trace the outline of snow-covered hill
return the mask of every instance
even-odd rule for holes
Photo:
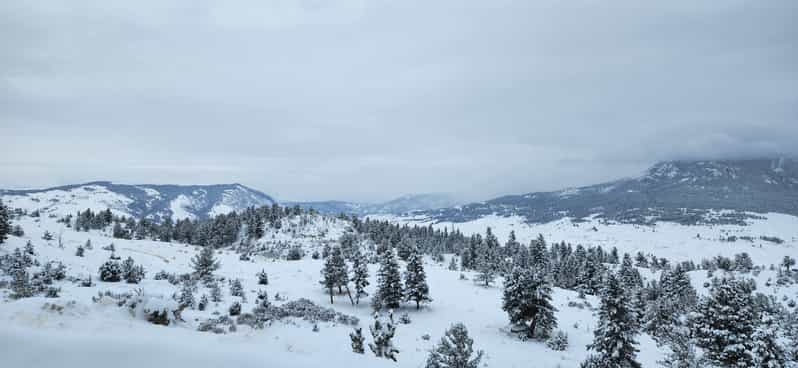
[[[105,231],[77,232],[52,218],[24,216],[13,221],[25,229],[24,237],[11,236],[0,248],[1,256],[32,242],[38,262],[59,261],[66,265],[67,279],[52,284],[61,290],[58,298],[33,297],[16,300],[9,298],[8,289],[0,288],[0,343],[3,363],[15,367],[100,367],[112,362],[115,367],[169,366],[184,367],[260,367],[266,365],[278,367],[420,367],[445,330],[454,322],[465,323],[476,347],[485,351],[484,367],[528,368],[531,361],[540,368],[578,367],[590,352],[585,348],[593,339],[598,298],[588,295],[582,300],[576,291],[555,288],[552,295],[559,329],[568,334],[569,346],[563,351],[553,351],[542,342],[521,340],[509,332],[507,316],[502,310],[501,280],[487,288],[474,284],[475,273],[450,270],[426,257],[424,261],[433,302],[419,311],[409,306],[396,311],[397,316],[406,313],[412,322],[398,325],[394,341],[400,352],[396,363],[375,357],[367,350],[365,355],[351,353],[348,336],[353,327],[337,322],[311,322],[300,319],[277,320],[260,330],[239,323],[234,330],[221,334],[196,331],[205,320],[227,316],[231,302],[242,301],[242,311],[250,311],[256,306],[258,290],[266,290],[274,305],[283,306],[289,301],[305,298],[316,304],[358,318],[366,336],[373,316],[368,297],[359,305],[353,306],[341,295],[332,306],[319,281],[324,261],[306,256],[298,262],[258,255],[246,260],[230,248],[215,251],[222,267],[214,273],[226,280],[241,279],[246,298],[231,296],[224,282],[222,302],[211,302],[203,312],[193,307],[182,312],[183,320],[167,327],[154,325],[120,306],[110,297],[94,298],[100,293],[143,293],[144,297],[174,303],[171,296],[181,293],[181,285],[154,278],[160,270],[174,275],[192,271],[191,260],[200,250],[195,246],[146,240],[111,239]],[[786,299],[795,298],[798,286],[780,286],[766,282],[777,277],[777,271],[766,267],[778,255],[797,253],[794,236],[781,245],[717,242],[717,237],[729,234],[743,235],[738,230],[786,237],[798,222],[795,218],[775,216],[765,222],[735,229],[721,227],[673,225],[635,228],[630,225],[608,225],[597,222],[575,223],[562,221],[524,230],[523,220],[499,217],[472,223],[463,231],[483,232],[486,226],[493,226],[502,242],[512,228],[526,241],[539,230],[551,241],[571,240],[588,245],[617,246],[623,251],[639,250],[665,256],[702,257],[699,247],[712,246],[706,254],[731,255],[742,250],[750,252],[756,265],[764,265],[760,273],[746,275],[757,279],[758,291]],[[257,244],[266,248],[297,244],[309,251],[349,230],[345,221],[317,215],[284,218],[279,228],[269,228]],[[131,257],[148,271],[140,285],[97,281],[98,269],[112,253],[102,248],[114,242],[115,254],[124,259]],[[657,346],[648,334],[637,335],[641,367],[656,367],[668,350]],[[707,294],[705,270],[690,272],[694,286],[703,295]],[[74,252],[89,239],[94,246],[79,258]],[[256,274],[264,269],[269,275],[269,285],[259,285]],[[376,283],[377,264],[369,264],[371,291]],[[211,292],[205,285],[197,282],[194,298]],[[59,240],[41,240],[45,231],[61,235]],[[658,278],[657,274],[641,268],[644,278]],[[92,276],[94,285],[82,287],[80,281]],[[702,240],[687,239],[692,233],[701,234]]]
[[[130,185],[107,182],[93,182],[84,184],[66,186],[37,190],[0,190],[0,196],[9,207],[25,209],[30,212],[37,210],[44,214],[62,216],[89,209],[98,211],[110,208],[115,214],[157,220],[169,216],[175,219],[199,219],[240,210],[254,206],[272,205],[276,200],[261,192],[239,184],[205,185]]]

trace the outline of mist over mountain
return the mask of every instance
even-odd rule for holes
[[[667,221],[685,224],[708,223],[743,223],[745,218],[754,216],[747,212],[762,213],[773,212],[798,215],[798,163],[794,159],[776,158],[772,159],[721,160],[713,161],[668,161],[655,164],[639,177],[622,179],[600,184],[549,192],[539,192],[504,196],[483,202],[425,212],[419,215],[437,221],[465,222],[489,215],[511,216],[516,215],[525,217],[528,222],[543,223],[566,217],[579,218],[595,215],[608,220],[639,224]]]

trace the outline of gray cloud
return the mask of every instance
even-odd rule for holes
[[[337,1],[303,1],[191,2],[187,1],[89,2],[3,2],[0,7],[0,138],[1,187],[34,187],[103,179],[125,182],[187,183],[242,182],[282,198],[378,200],[409,192],[455,192],[476,198],[585,184],[635,174],[654,161],[675,158],[714,158],[771,155],[798,155],[798,4],[794,1],[673,1],[642,4],[638,2],[548,1],[439,2]]]

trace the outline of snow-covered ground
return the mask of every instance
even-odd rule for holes
[[[606,249],[617,247],[619,251],[634,254],[638,251],[677,261],[688,260],[700,261],[703,257],[709,259],[718,255],[732,256],[737,253],[746,252],[750,254],[756,264],[768,265],[779,263],[785,255],[798,256],[798,217],[776,213],[762,214],[755,215],[767,218],[750,220],[747,226],[733,225],[710,225],[688,226],[667,222],[660,222],[653,226],[612,223],[607,224],[595,218],[582,222],[576,222],[568,218],[543,224],[528,224],[523,217],[515,216],[511,217],[487,216],[474,221],[459,223],[444,222],[431,224],[436,228],[458,229],[465,234],[484,233],[487,227],[491,227],[493,231],[501,241],[506,240],[510,232],[514,230],[519,241],[527,244],[541,234],[549,241],[595,246],[599,245]],[[430,225],[423,219],[409,217],[380,216],[370,216],[371,218],[409,224]],[[753,238],[753,242],[741,239],[734,242],[723,241],[731,236],[749,236]],[[760,239],[761,236],[777,237],[783,240],[782,245]]]
[[[475,341],[475,348],[486,350],[485,365],[489,367],[577,367],[587,355],[586,345],[592,341],[592,330],[597,322],[591,310],[568,306],[569,301],[580,301],[575,292],[556,289],[553,296],[560,328],[569,335],[569,348],[563,352],[553,351],[540,342],[521,341],[507,332],[508,320],[501,308],[501,279],[491,288],[481,287],[442,266],[426,259],[426,269],[433,302],[419,311],[410,306],[396,312],[396,317],[407,312],[413,323],[398,325],[395,343],[400,350],[397,363],[374,357],[370,352],[360,355],[350,352],[349,326],[321,322],[317,333],[308,322],[297,320],[278,322],[259,331],[239,325],[237,332],[220,335],[195,331],[200,322],[218,312],[225,315],[232,300],[227,285],[223,285],[224,301],[203,312],[188,310],[183,313],[184,322],[165,327],[153,325],[114,305],[91,302],[99,291],[125,292],[139,289],[169,297],[179,289],[165,280],[153,280],[153,275],[162,269],[172,273],[190,272],[190,259],[199,251],[193,246],[152,241],[111,239],[101,232],[75,232],[47,217],[36,219],[26,217],[18,221],[26,231],[25,237],[11,237],[0,248],[1,255],[23,246],[29,239],[35,246],[38,261],[59,260],[68,265],[68,276],[97,278],[98,267],[108,259],[110,252],[100,248],[114,242],[117,254],[124,259],[129,256],[147,269],[147,278],[139,285],[97,282],[95,286],[85,288],[69,282],[59,282],[62,297],[49,299],[44,297],[10,300],[5,289],[0,308],[0,356],[7,367],[167,367],[321,367],[421,367],[432,347],[451,323],[464,322]],[[575,225],[567,221],[535,226],[522,225],[515,219],[494,218],[462,225],[463,232],[483,231],[486,226],[494,227],[502,242],[513,228],[524,242],[542,232],[550,241],[568,241],[590,245],[616,245],[622,251],[644,250],[661,256],[693,258],[746,251],[760,264],[779,257],[767,252],[796,255],[795,238],[787,228],[798,229],[795,217],[771,216],[767,223],[755,224],[745,231],[781,237],[788,242],[780,246],[763,244],[763,248],[738,243],[721,243],[714,239],[735,228],[681,227],[661,224],[654,228],[586,223]],[[245,312],[254,308],[257,290],[266,289],[272,298],[278,294],[287,301],[303,298],[359,318],[368,343],[371,339],[368,330],[372,313],[368,297],[358,306],[351,306],[346,296],[338,296],[333,306],[319,284],[322,261],[306,257],[300,261],[275,260],[258,257],[244,262],[233,251],[223,250],[216,254],[222,265],[216,274],[230,279],[241,278],[248,302],[242,305]],[[280,232],[268,232],[262,242],[295,242],[306,247],[341,236],[347,224],[334,219],[307,222],[297,218],[283,226]],[[663,354],[648,335],[640,335],[638,360],[646,367],[654,367]],[[765,287],[764,282],[776,272],[765,270],[757,278],[761,292],[796,298],[796,289]],[[690,273],[699,292],[704,292],[705,271]],[[94,250],[87,250],[84,257],[75,257],[75,248],[90,239]],[[269,286],[258,286],[256,273],[263,269],[269,273]],[[61,237],[63,248],[59,248],[57,239],[48,242],[41,239],[45,229]],[[376,264],[370,266],[372,292],[375,284]],[[595,297],[586,297],[591,306],[599,305]],[[209,291],[201,286],[196,298]]]

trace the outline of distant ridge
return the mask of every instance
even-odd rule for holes
[[[539,192],[505,196],[482,202],[424,212],[416,215],[434,221],[468,222],[489,215],[509,216],[514,215],[525,217],[529,223],[544,223],[565,217],[580,218],[595,215],[608,220],[626,223],[649,224],[658,221],[667,221],[685,224],[714,223],[745,223],[745,219],[753,216],[745,212],[763,213],[772,212],[798,215],[798,163],[795,159],[776,158],[766,159],[695,161],[666,161],[655,164],[638,177],[618,180],[606,183],[551,192]]]
[[[158,221],[164,217],[199,219],[240,210],[252,206],[270,205],[276,202],[271,196],[240,184],[192,185],[117,184],[107,181],[95,181],[90,183],[60,186],[43,189],[17,190],[0,190],[0,195],[9,206],[62,215],[73,213],[87,209],[102,210],[109,208],[116,213],[139,218],[146,218]]]

